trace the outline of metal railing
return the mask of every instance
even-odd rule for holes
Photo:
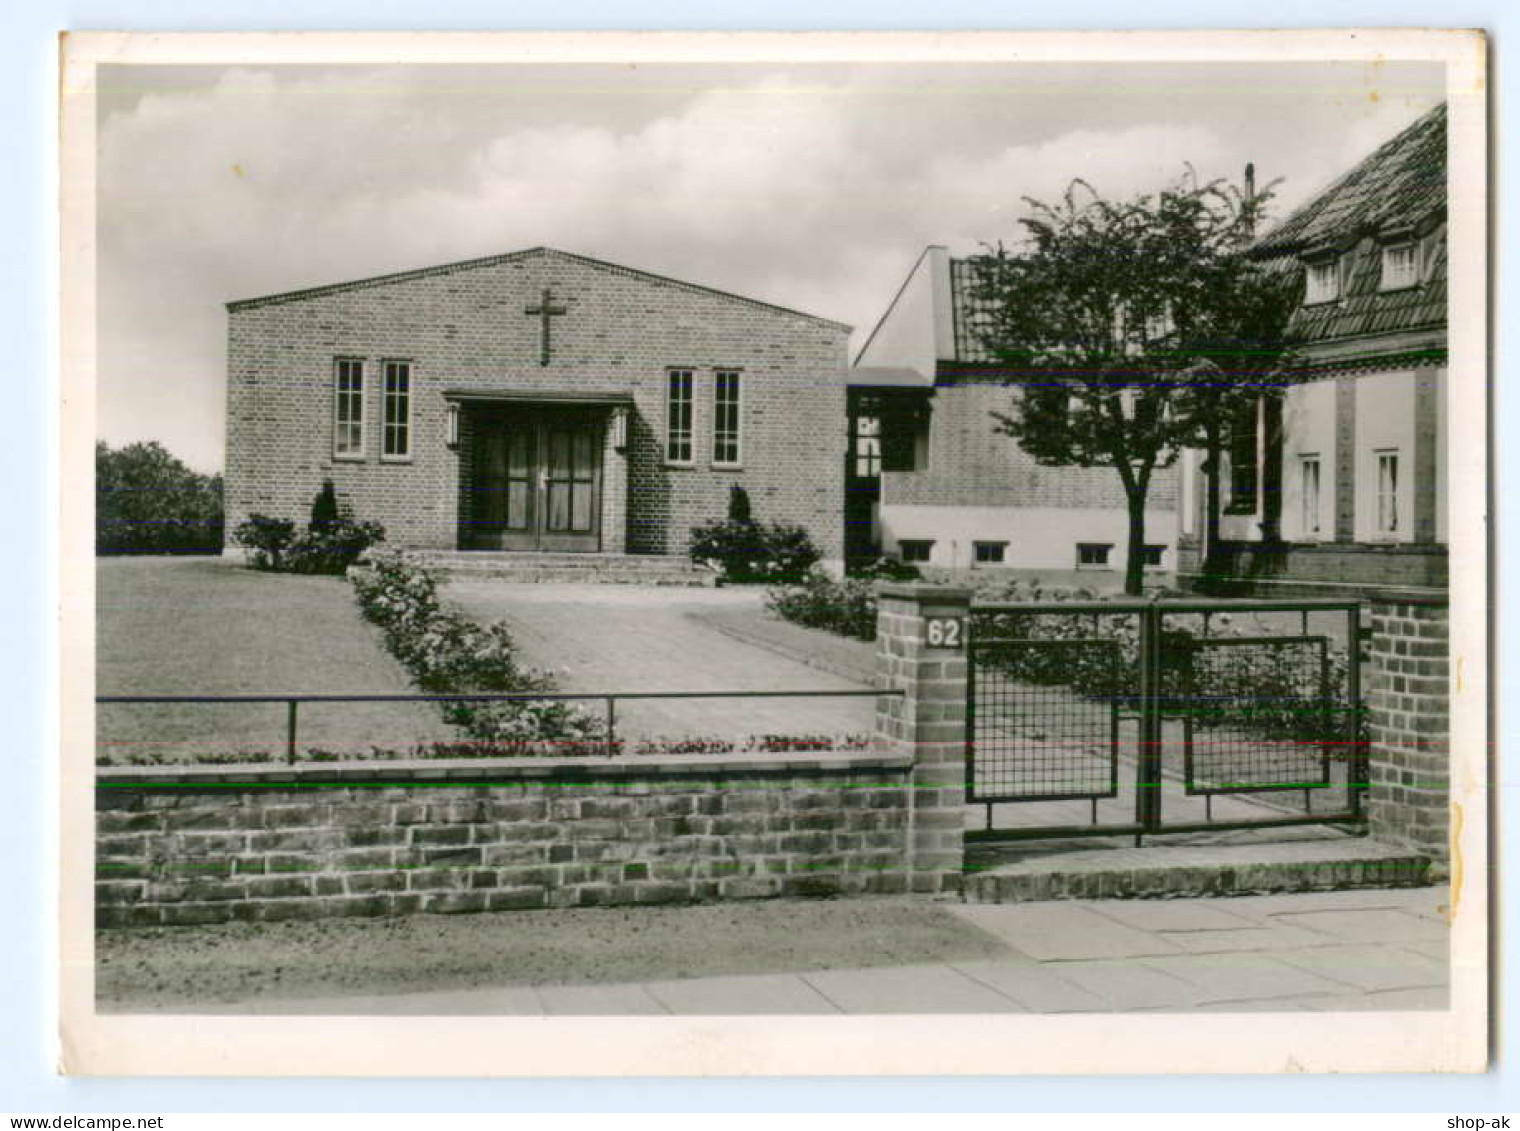
[[[903,689],[868,690],[809,690],[773,691],[738,690],[728,691],[472,693],[429,694],[419,693],[325,694],[266,693],[213,695],[178,694],[160,695],[96,695],[96,704],[172,704],[283,703],[287,705],[286,738],[286,759],[292,764],[298,761],[298,710],[301,703],[368,703],[403,702],[462,703],[516,702],[603,701],[605,708],[606,734],[603,747],[609,757],[618,751],[616,704],[620,701],[657,700],[905,697]]]

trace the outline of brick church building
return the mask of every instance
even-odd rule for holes
[[[229,303],[226,497],[229,530],[253,513],[304,520],[314,496],[328,478],[354,518],[383,522],[392,544],[428,549],[683,555],[691,526],[725,517],[732,483],[746,488],[757,520],[796,522],[809,531],[826,560],[841,561],[848,326],[770,304],[552,249],[536,249]]]

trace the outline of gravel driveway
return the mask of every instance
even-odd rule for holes
[[[686,589],[567,583],[512,584],[498,581],[464,580],[448,584],[445,595],[478,620],[506,619],[526,664],[554,672],[562,690],[579,692],[863,690],[867,685],[822,671],[776,653],[733,639],[698,619],[700,614],[721,610],[757,610],[763,606],[764,591],[752,588]],[[873,729],[874,699],[704,699],[684,701],[630,701],[617,703],[618,734],[633,739],[709,736],[740,740],[753,735],[820,736],[869,735]]]

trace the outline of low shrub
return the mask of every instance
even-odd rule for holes
[[[725,581],[732,583],[779,583],[801,580],[821,556],[805,528],[789,523],[764,524],[750,520],[727,520],[692,528],[688,553],[693,562],[719,571]]]
[[[251,551],[250,560],[254,568],[304,574],[342,575],[371,547],[383,542],[386,531],[380,523],[358,522],[341,513],[332,480],[326,480],[314,499],[305,530],[297,531],[294,521],[254,514],[235,529],[234,540]]]
[[[253,514],[234,529],[234,541],[251,551],[250,562],[255,568],[267,570],[282,570],[284,562],[284,555],[295,535],[294,521],[271,518],[260,514]]]
[[[549,675],[519,666],[508,626],[500,621],[481,626],[440,601],[434,576],[400,550],[382,549],[371,553],[364,567],[350,574],[362,615],[381,628],[387,648],[407,668],[419,688],[433,694],[508,693],[551,693],[554,685]],[[555,700],[530,699],[519,701],[452,701],[438,704],[446,720],[477,740],[491,745],[495,753],[568,755],[606,752],[606,734],[602,720],[576,704]]]
[[[284,553],[284,569],[292,573],[342,575],[371,547],[385,540],[385,528],[377,522],[354,522],[344,518],[333,518],[320,527],[313,526],[293,538]]]
[[[819,628],[836,634],[866,641],[875,640],[877,609],[873,580],[860,578],[834,579],[822,570],[814,570],[798,585],[770,590],[766,597],[766,607],[781,618],[806,627]]]
[[[695,527],[691,530],[688,552],[693,563],[718,570],[725,581],[733,583],[782,583],[800,581],[820,559],[820,554],[807,531],[799,525],[782,522],[766,524],[754,519],[748,493],[735,483],[730,490],[727,516],[724,520]]]

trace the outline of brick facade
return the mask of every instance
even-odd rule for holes
[[[463,404],[458,450],[448,448],[446,389],[493,390],[544,394],[609,391],[632,397],[626,450],[603,443],[602,550],[682,554],[691,525],[725,516],[731,483],[742,483],[762,521],[791,521],[807,528],[827,559],[842,557],[846,326],[799,313],[553,250],[538,250],[230,304],[226,492],[228,530],[255,512],[305,521],[314,494],[328,477],[355,518],[381,521],[396,544],[454,549],[469,513],[472,411]],[[334,363],[339,356],[364,359],[366,370],[365,456],[361,459],[334,458]],[[412,451],[405,463],[380,460],[381,361],[411,361]],[[742,468],[721,470],[712,464],[714,369],[742,371]],[[663,460],[666,372],[671,366],[694,370],[693,467],[671,467]],[[524,312],[538,303],[545,287],[567,313],[553,320],[550,364],[540,365],[540,320]]]
[[[1369,698],[1371,753],[1366,807],[1372,836],[1387,842],[1416,849],[1443,863],[1449,857],[1450,709],[1449,612],[1443,603],[1411,601],[1374,601],[1370,652],[1373,680]]]
[[[907,758],[814,755],[778,757],[624,758],[594,766],[545,760],[262,768],[102,768],[97,779],[96,906],[99,927],[166,925],[697,901],[865,893],[901,893],[909,890],[910,795]]]
[[[1082,468],[1042,466],[1007,435],[997,432],[993,413],[1011,414],[1019,391],[998,381],[961,381],[937,385],[931,407],[926,467],[913,472],[884,472],[882,496],[885,505],[999,506],[1029,508],[1105,508],[1122,510],[1128,505],[1118,473],[1111,467]],[[1176,507],[1176,474],[1171,468],[1155,473],[1148,498],[1148,508],[1170,511]],[[1170,541],[1170,530],[1156,530],[1155,542]]]

